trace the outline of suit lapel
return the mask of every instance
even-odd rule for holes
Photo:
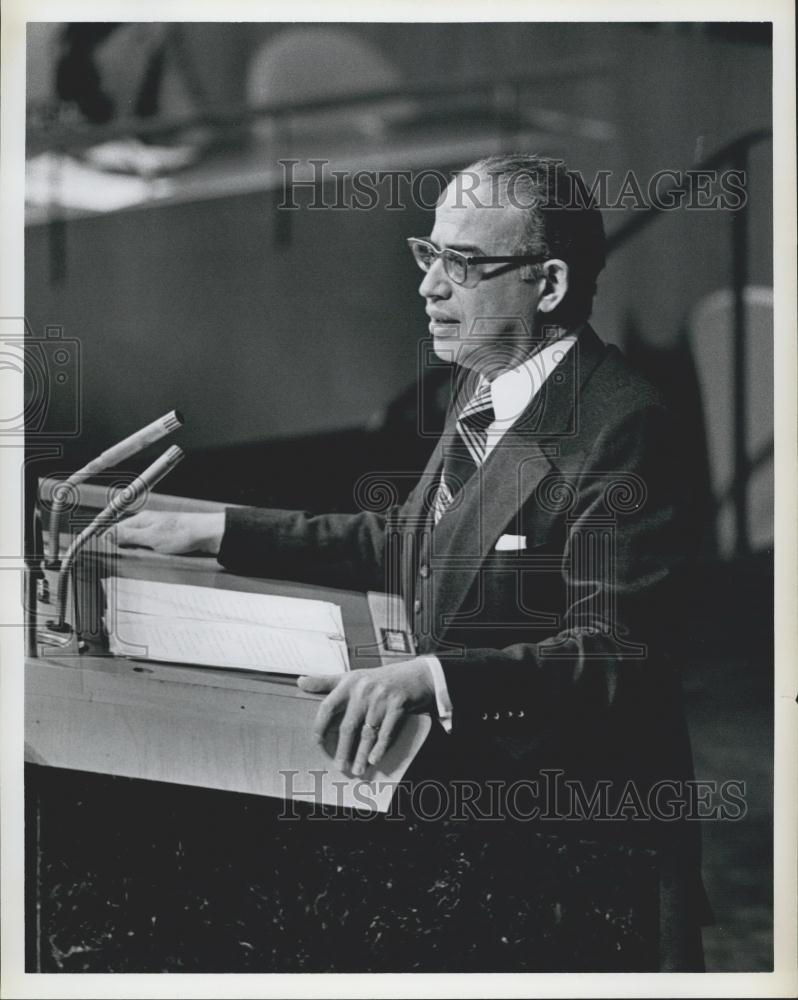
[[[435,617],[435,633],[440,636],[445,632],[447,619],[461,607],[482,564],[493,549],[498,539],[528,500],[546,474],[556,468],[558,457],[573,447],[578,438],[579,395],[604,354],[604,346],[588,325],[521,416],[490,454],[483,465],[467,481],[455,504],[441,519],[432,532],[432,604]],[[426,469],[432,481],[437,481],[442,463],[442,445],[440,441]],[[453,420],[448,422],[445,433],[455,432]]]

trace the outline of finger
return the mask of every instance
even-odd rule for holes
[[[388,709],[381,723],[377,739],[368,757],[368,762],[373,765],[378,764],[392,743],[406,712],[401,707],[393,707]]]
[[[335,688],[322,702],[317,711],[313,726],[313,734],[318,743],[324,742],[326,732],[333,718],[345,710],[346,702],[345,693]]]
[[[115,540],[117,545],[122,546],[132,544],[138,532],[139,526],[135,524],[132,525],[124,522],[119,522],[108,529],[113,532],[112,536]]]
[[[141,533],[152,527],[153,522],[151,517],[146,511],[120,520],[113,526],[116,530],[116,541],[118,545],[141,545]]]
[[[365,716],[364,706],[357,700],[349,698],[346,710],[339,727],[338,742],[334,761],[341,771],[345,771],[348,767],[353,755],[356,743],[359,739]]]
[[[373,717],[369,716],[362,726],[359,744],[352,768],[352,773],[357,776],[362,775],[366,768],[370,751],[375,746],[380,730],[380,722],[376,721],[376,716]]]
[[[319,675],[317,676],[300,676],[297,680],[297,686],[304,691],[314,693],[325,693],[329,692],[335,688],[340,680],[342,675]]]
[[[155,520],[151,512],[145,511],[140,511],[138,513],[123,515],[118,522],[132,529],[139,529],[152,526]]]

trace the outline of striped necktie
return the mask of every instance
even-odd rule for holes
[[[483,378],[475,394],[461,410],[455,424],[455,433],[444,444],[444,459],[440,482],[433,500],[432,511],[436,525],[465,483],[485,459],[487,444],[487,428],[495,419],[489,382]]]

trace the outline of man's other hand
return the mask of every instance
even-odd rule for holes
[[[305,692],[328,693],[318,710],[314,726],[314,736],[321,743],[334,720],[339,719],[337,749],[335,755],[336,765],[344,772],[352,761],[351,771],[355,776],[363,775],[367,764],[377,764],[391,745],[406,715],[432,709],[435,703],[434,685],[429,667],[423,659],[414,659],[371,669],[361,669],[342,675],[305,676],[298,678],[298,686]]]
[[[219,552],[225,525],[225,512],[201,513],[150,511],[143,511],[119,522],[115,527],[117,545],[145,547],[161,553],[172,554],[201,553],[215,555]]]

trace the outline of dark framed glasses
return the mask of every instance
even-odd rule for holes
[[[450,249],[439,249],[427,240],[411,237],[406,240],[416,262],[422,271],[428,272],[437,258],[441,258],[447,276],[455,283],[461,285],[469,284],[469,266],[492,263],[502,263],[519,265],[525,263],[539,263],[547,259],[544,255],[532,255],[474,256]],[[471,284],[476,284],[482,276],[478,271],[471,270]]]

